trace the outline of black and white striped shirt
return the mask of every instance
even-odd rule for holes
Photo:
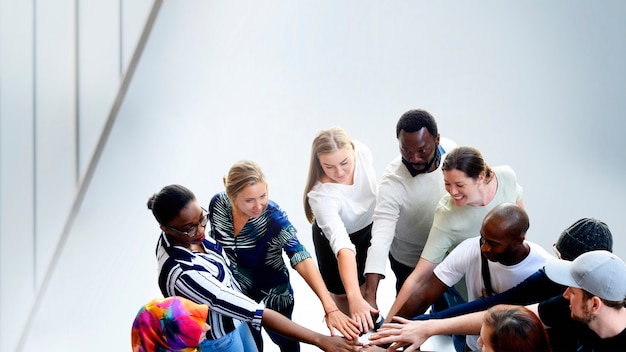
[[[211,327],[207,336],[210,339],[218,339],[233,331],[243,322],[250,322],[255,326],[259,328],[264,307],[264,303],[258,303],[243,294],[231,271],[229,262],[220,244],[209,238],[205,239],[202,244],[206,253],[198,252],[179,246],[175,246],[170,243],[164,233],[162,233],[157,244],[156,253],[158,261],[159,276],[158,280],[161,291],[165,297],[174,296],[181,296],[200,304],[205,304],[209,306],[209,314],[207,321]]]

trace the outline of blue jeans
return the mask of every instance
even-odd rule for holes
[[[220,351],[229,352],[259,352],[249,327],[247,323],[242,323],[237,329],[217,340],[204,340],[199,346],[199,351],[206,352]]]

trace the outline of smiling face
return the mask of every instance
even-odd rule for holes
[[[268,203],[268,197],[267,184],[262,182],[256,182],[245,187],[235,196],[234,203],[237,209],[243,214],[251,218],[258,217],[265,209]]]
[[[178,216],[173,219],[165,226],[161,225],[161,229],[176,243],[185,246],[201,243],[205,238],[206,214],[200,206],[195,200],[188,203],[180,212]],[[194,231],[195,228],[196,233],[191,237],[185,234]]]
[[[343,147],[331,152],[320,154],[319,159],[320,165],[326,177],[321,180],[324,182],[330,182],[349,185],[353,184],[354,178],[355,163],[354,156],[354,149],[345,146]]]
[[[481,173],[479,177],[475,179],[467,176],[464,172],[457,169],[448,170],[443,172],[445,189],[451,196],[457,206],[469,205],[472,206],[480,205],[481,199],[481,195],[479,191],[479,186],[482,182],[484,178],[484,173]]]

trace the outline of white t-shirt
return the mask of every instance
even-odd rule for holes
[[[481,298],[484,285],[481,268],[480,236],[470,238],[460,243],[434,270],[434,274],[447,286],[451,287],[464,277],[467,285],[468,301],[472,301]],[[497,262],[488,261],[492,287],[495,293],[503,292],[515,286],[544,266],[547,259],[553,257],[540,246],[530,241],[525,241],[530,247],[529,255],[518,264],[507,266]],[[479,349],[476,335],[467,335],[467,344],[474,350]]]
[[[363,144],[357,141],[353,141],[355,150],[355,158],[356,162],[354,174],[354,183],[349,185],[334,183],[316,183],[308,194],[308,200],[317,223],[327,238],[333,251],[336,256],[340,249],[348,248],[356,252],[355,248],[350,240],[349,235],[362,229],[372,223],[373,216],[376,202],[377,186],[376,174],[374,169],[371,151]]]

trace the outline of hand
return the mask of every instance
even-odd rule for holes
[[[379,345],[392,344],[388,349],[390,351],[395,351],[401,347],[405,347],[404,352],[416,351],[429,337],[424,328],[429,321],[412,321],[394,315],[392,323],[386,323],[375,333],[370,336],[370,340],[372,344]]]
[[[339,310],[337,309],[326,314],[325,319],[326,324],[330,331],[332,337],[335,329],[344,336],[347,340],[358,339],[359,333],[359,328],[355,320],[352,319]]]
[[[357,340],[353,340],[349,341],[342,337],[336,336],[323,336],[317,346],[324,351],[329,352],[354,352],[362,350],[363,344]]]
[[[369,288],[366,283],[365,287],[362,289],[362,293],[363,297],[368,303],[372,307],[375,309],[378,309],[377,302],[376,303],[377,297],[377,293],[375,288],[373,289]]]
[[[373,315],[378,315],[379,311],[373,307],[362,297],[357,297],[359,298],[349,301],[350,311],[353,318],[356,322],[359,329],[361,333],[365,333],[371,329],[374,329],[374,322]]]

